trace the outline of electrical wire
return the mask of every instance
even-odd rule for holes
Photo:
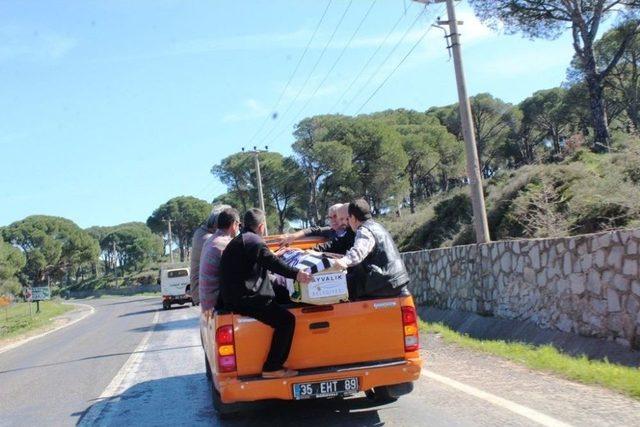
[[[354,79],[352,79],[346,90],[342,92],[341,96],[338,99],[334,104],[329,111],[335,111],[336,108],[344,98],[345,96],[366,70],[374,58],[386,43],[389,38],[393,33],[402,20],[406,17],[406,10],[398,19],[394,24],[383,40],[378,46],[374,52],[369,57],[367,61],[356,75]]]
[[[417,46],[421,43],[433,27],[430,26],[424,33],[416,42],[407,53],[390,73],[386,77],[360,107],[354,115],[358,115],[367,104],[373,98],[389,79],[399,68],[405,61],[413,52]]]
[[[378,74],[382,68],[392,56],[405,39],[409,34],[413,28],[418,22],[420,18],[424,15],[427,9],[426,5],[424,7],[391,50],[384,59],[378,66],[375,71],[371,74],[367,80],[360,88],[354,97],[348,102],[343,111],[347,111],[351,104],[355,101],[374,78]]]
[[[276,112],[278,107],[295,76],[312,43],[316,36],[320,27],[324,20],[331,5],[333,0],[329,0],[313,32],[311,37],[307,43],[302,54],[299,59],[294,69],[279,96],[271,111]],[[271,116],[267,115],[258,130],[252,136],[247,144],[250,146],[253,141],[262,131],[268,122]]]
[[[329,46],[333,40],[345,17],[347,13],[353,4],[353,0],[350,0],[342,14],[331,35],[327,42],[324,46],[322,51],[320,55],[314,64],[310,72],[294,98],[285,112],[282,116],[286,116],[295,104],[306,87],[317,67],[323,58]],[[266,140],[268,139],[271,134],[278,127],[274,126],[262,139],[260,145]]]
[[[299,118],[309,105],[319,90],[324,84],[327,80],[352,43],[373,8],[377,2],[377,0],[373,0],[358,25],[334,62],[319,84],[308,99],[307,101],[297,114],[294,117]]]

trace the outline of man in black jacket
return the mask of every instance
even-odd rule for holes
[[[243,231],[228,244],[222,255],[220,263],[221,294],[224,307],[239,314],[252,317],[274,328],[270,351],[264,364],[262,376],[266,378],[283,378],[297,375],[297,371],[290,369],[284,369],[283,365],[289,355],[295,328],[295,316],[276,302],[274,289],[270,281],[268,270],[288,278],[295,279],[302,283],[309,283],[312,279],[311,274],[285,264],[269,250],[262,238],[265,228],[265,213],[258,209],[251,209],[245,214]]]
[[[350,294],[353,298],[352,289],[356,297],[384,297],[397,296],[407,291],[406,287],[410,280],[399,252],[391,236],[384,227],[372,219],[369,204],[363,199],[356,199],[349,204],[348,209],[350,227],[356,231],[355,241],[353,245],[342,258],[335,260],[335,264],[342,268],[355,269],[358,265],[363,269],[351,277],[347,276]]]

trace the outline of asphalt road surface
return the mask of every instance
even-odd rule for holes
[[[423,337],[425,368],[414,392],[391,404],[376,407],[361,394],[344,400],[270,403],[230,420],[219,421],[211,405],[209,384],[204,375],[203,356],[198,333],[198,308],[185,307],[163,312],[159,298],[129,297],[84,301],[96,308],[94,313],[75,324],[0,354],[0,426],[46,425],[218,425],[241,426],[271,425],[340,426],[490,426],[637,425],[640,418],[640,402],[600,388],[581,385],[530,370],[503,360],[443,343],[437,335]]]

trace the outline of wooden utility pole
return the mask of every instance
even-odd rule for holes
[[[163,221],[167,223],[168,227],[168,241],[169,245],[170,261],[173,265],[174,261],[172,246],[172,241],[173,243],[172,236],[172,231],[171,224],[172,220],[170,219],[163,219]]]
[[[256,175],[257,185],[259,197],[260,209],[264,212],[265,216],[265,235],[268,235],[267,223],[266,218],[266,213],[262,185],[260,165],[259,158],[259,153],[268,151],[268,146],[265,146],[265,150],[258,150],[256,146],[253,146],[254,149],[246,152],[253,155],[255,163]],[[241,151],[245,152],[244,146]]]
[[[458,25],[463,23],[457,21],[454,0],[413,0],[421,3],[428,4],[447,2],[448,21],[439,21],[438,25],[448,25],[450,30],[451,47],[455,70],[459,102],[459,107],[466,154],[466,165],[473,211],[474,225],[477,243],[485,243],[490,242],[490,238],[480,171],[473,120],[470,103],[466,87],[466,81],[463,66],[460,39],[460,35],[458,31]]]

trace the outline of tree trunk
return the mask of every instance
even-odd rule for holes
[[[587,73],[587,79],[586,77],[590,98],[590,106],[592,117],[594,132],[594,136],[593,151],[597,153],[607,152],[610,147],[610,135],[608,127],[608,123],[602,84],[598,77]]]
[[[410,192],[409,197],[410,211],[413,215],[415,212],[415,199],[416,195],[415,186],[415,177],[411,176],[413,177],[410,177]]]
[[[179,241],[180,260],[182,262],[186,261],[185,260],[185,244],[182,238]]]
[[[317,191],[316,186],[317,180],[313,178],[310,182],[310,188],[309,205],[308,210],[309,222],[313,225],[317,225],[319,221],[319,217],[317,205]]]

